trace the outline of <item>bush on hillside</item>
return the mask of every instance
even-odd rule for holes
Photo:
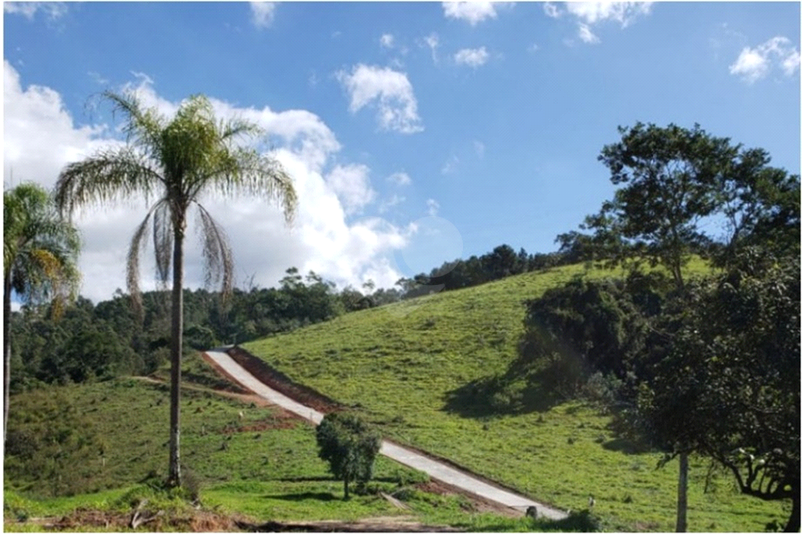
[[[317,426],[316,433],[317,442],[319,447],[319,457],[329,463],[329,469],[333,475],[344,482],[344,498],[349,499],[349,483],[354,480],[359,488],[363,488],[372,477],[374,460],[380,449],[381,439],[378,433],[372,429],[356,415],[347,413],[332,413],[325,416],[322,422]]]

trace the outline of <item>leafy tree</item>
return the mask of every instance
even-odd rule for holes
[[[356,415],[347,413],[329,413],[316,428],[316,437],[319,448],[319,457],[329,463],[329,467],[332,474],[344,482],[344,498],[349,499],[349,483],[354,480],[361,486],[367,483],[372,476],[373,463],[381,445],[381,437]]]
[[[172,120],[160,115],[156,109],[145,109],[134,95],[120,95],[106,92],[105,96],[126,119],[124,129],[128,139],[128,144],[104,149],[83,161],[70,164],[60,174],[56,187],[56,201],[62,213],[72,214],[76,208],[86,205],[102,204],[126,197],[155,195],[157,200],[135,231],[129,250],[127,272],[128,289],[135,302],[141,306],[139,287],[139,264],[140,254],[151,221],[158,278],[166,286],[172,268],[170,447],[168,485],[181,484],[179,457],[180,419],[179,405],[183,323],[184,241],[190,208],[196,208],[200,225],[207,278],[207,282],[221,281],[224,294],[230,292],[232,285],[232,254],[223,230],[199,202],[204,193],[228,196],[239,193],[255,195],[280,202],[288,222],[292,219],[297,198],[291,180],[277,161],[236,143],[239,138],[260,133],[257,125],[241,120],[217,121],[210,100],[197,94],[183,102]]]
[[[8,420],[10,385],[11,339],[11,295],[13,291],[23,300],[32,304],[53,299],[57,312],[66,300],[73,297],[78,286],[79,276],[76,264],[80,246],[78,231],[71,225],[60,218],[48,193],[38,185],[26,183],[4,192],[4,321],[4,440]]]
[[[612,183],[620,187],[615,193],[613,201],[604,202],[601,213],[587,219],[587,227],[603,232],[617,234],[630,241],[636,253],[650,259],[653,265],[661,264],[667,268],[678,288],[684,287],[682,269],[692,248],[702,241],[698,223],[718,209],[720,205],[719,188],[722,178],[731,168],[738,153],[738,147],[730,146],[729,139],[713,137],[696,125],[690,130],[672,124],[665,128],[637,123],[633,128],[620,127],[621,141],[604,147],[599,158],[610,170]]]
[[[711,280],[690,285],[688,291],[693,306],[683,305],[682,327],[677,331],[667,356],[656,365],[656,378],[642,385],[639,408],[652,436],[662,440],[669,451],[676,452],[689,445],[696,451],[713,458],[731,471],[742,493],[764,500],[792,500],[792,510],[785,531],[800,531],[800,307],[800,272],[799,257],[787,261],[747,270],[736,268]]]
[[[798,178],[788,178],[786,172],[768,167],[769,156],[760,149],[743,150],[741,145],[733,145],[728,138],[713,137],[696,125],[690,130],[672,124],[664,128],[651,124],[638,123],[630,128],[620,127],[621,141],[604,147],[599,158],[610,170],[612,183],[619,186],[612,201],[604,202],[600,214],[587,217],[585,226],[596,231],[596,241],[610,242],[610,238],[621,237],[626,245],[615,260],[624,263],[648,259],[652,265],[661,265],[669,271],[681,299],[685,298],[685,282],[682,270],[691,253],[709,249],[713,239],[702,232],[701,223],[712,216],[724,215],[730,225],[731,235],[727,249],[730,255],[746,234],[760,229],[763,236],[789,238],[788,229],[795,228],[798,251]],[[689,443],[679,454],[680,466],[677,531],[686,531],[687,454],[694,447]]]

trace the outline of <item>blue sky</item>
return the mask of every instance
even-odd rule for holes
[[[277,210],[255,200],[208,200],[208,207],[231,235],[239,280],[271,287],[289,266],[317,272],[341,285],[358,285],[370,278],[383,287],[451,259],[484,253],[503,243],[532,252],[552,252],[556,235],[573,229],[613,193],[606,169],[596,159],[602,147],[618,139],[617,127],[638,121],[704,127],[709,133],[770,151],[775,165],[800,173],[800,3],[274,3],[89,3],[4,3],[4,184],[30,179],[52,187],[62,166],[119,139],[108,107],[88,98],[102,90],[137,91],[143,100],[168,115],[187,96],[201,92],[212,98],[219,115],[241,115],[264,126],[272,135],[266,145],[294,176],[300,197],[299,217],[291,231],[283,227]],[[145,214],[145,203],[85,212],[76,220],[84,233],[83,294],[97,301],[124,287],[125,250],[135,227]],[[197,250],[190,249],[187,282],[194,287],[202,280]]]

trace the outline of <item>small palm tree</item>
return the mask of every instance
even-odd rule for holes
[[[11,293],[15,292],[21,300],[31,303],[36,303],[53,300],[54,312],[59,313],[65,300],[74,298],[80,278],[76,265],[80,247],[79,232],[71,225],[59,217],[52,199],[43,187],[30,183],[24,183],[4,192],[4,287],[3,291],[4,307],[3,329],[4,337],[4,442],[6,434],[9,410],[11,342]]]
[[[287,224],[292,221],[296,204],[296,196],[291,179],[276,160],[236,144],[238,138],[260,134],[261,130],[254,124],[241,120],[217,121],[210,102],[205,96],[193,96],[183,102],[173,118],[168,119],[151,108],[144,108],[134,94],[122,95],[107,92],[103,94],[125,118],[126,145],[106,149],[80,162],[69,164],[60,174],[56,187],[56,202],[63,213],[72,214],[77,207],[105,203],[141,194],[147,199],[158,198],[134,233],[128,254],[127,285],[136,305],[141,306],[139,287],[139,257],[151,222],[158,279],[166,286],[172,268],[170,443],[168,485],[178,487],[181,483],[179,459],[180,421],[179,407],[183,322],[183,300],[184,242],[188,213],[194,206],[201,227],[207,283],[221,281],[224,295],[231,291],[233,278],[232,254],[224,232],[198,200],[204,194],[232,195],[246,194],[280,202]]]

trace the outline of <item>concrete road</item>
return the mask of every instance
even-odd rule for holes
[[[536,507],[538,516],[553,519],[561,519],[567,516],[565,512],[550,507],[522,496],[487,483],[455,468],[431,458],[388,441],[383,440],[380,453],[400,463],[428,474],[432,478],[467,492],[508,507],[523,511],[532,506]],[[260,382],[225,353],[216,351],[207,351],[206,354],[212,359],[228,374],[245,387],[274,404],[315,424],[319,424],[324,415],[314,409],[307,407],[272,389]]]

